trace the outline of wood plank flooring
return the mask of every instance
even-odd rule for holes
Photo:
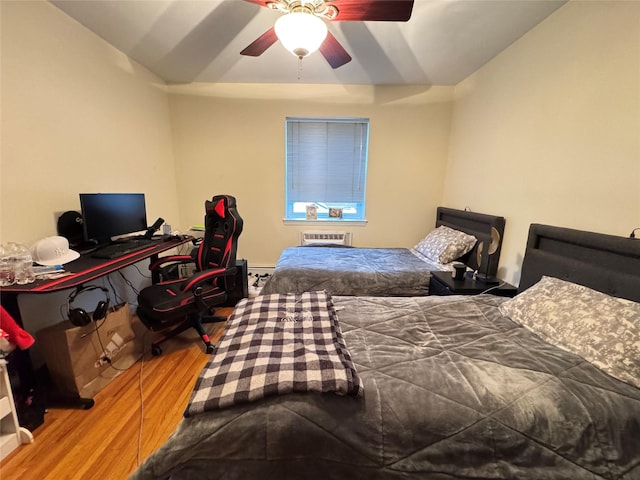
[[[126,479],[146,457],[164,443],[181,419],[197,377],[209,358],[195,332],[186,332],[162,345],[163,353],[156,358],[148,354],[112,381],[94,397],[95,406],[88,410],[79,410],[50,408],[45,415],[45,422],[34,431],[34,443],[20,446],[0,463],[0,480],[19,479],[46,479],[67,480],[86,479],[113,480]],[[205,325],[214,343],[219,339],[224,323]],[[217,314],[227,316],[231,313],[230,309],[218,309]],[[151,341],[151,334],[146,336],[147,343]]]

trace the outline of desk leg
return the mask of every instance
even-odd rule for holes
[[[151,273],[152,284],[156,284],[160,282],[160,272],[156,269],[157,270],[152,270]],[[149,265],[153,265],[158,259],[160,255],[156,254],[150,257],[150,261]]]
[[[78,396],[70,396],[69,394],[54,392],[47,392],[47,406],[52,408],[75,409],[87,410],[93,407],[95,403],[92,398],[86,398]]]

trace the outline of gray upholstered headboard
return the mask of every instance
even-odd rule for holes
[[[524,290],[540,280],[542,275],[551,276],[589,287],[607,294],[640,302],[640,240],[616,236],[538,224],[531,224],[522,269],[519,291]]]
[[[497,272],[506,222],[504,217],[473,212],[464,210],[460,210],[444,207],[437,207],[436,227],[443,225],[475,236],[478,240],[475,247],[468,253],[459,260],[464,263],[474,270],[478,270],[481,266],[478,263],[478,249],[482,241],[485,254],[491,241],[492,228],[498,235],[498,241],[497,248],[493,254],[489,256],[488,271],[481,273],[486,273],[490,276],[495,276]]]

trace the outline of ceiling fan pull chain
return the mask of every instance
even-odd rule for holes
[[[302,57],[298,58],[298,81],[302,80],[301,79],[302,65]]]

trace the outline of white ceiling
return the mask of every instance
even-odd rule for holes
[[[242,56],[239,52],[274,24],[280,13],[240,0],[50,0],[53,4],[133,59],[146,67],[169,83],[212,82],[231,83],[295,83],[397,85],[455,85],[482,66],[564,4],[567,0],[415,0],[412,17],[408,22],[330,22],[329,29],[354,59],[334,71],[318,51],[300,62],[277,42],[259,57]]]

